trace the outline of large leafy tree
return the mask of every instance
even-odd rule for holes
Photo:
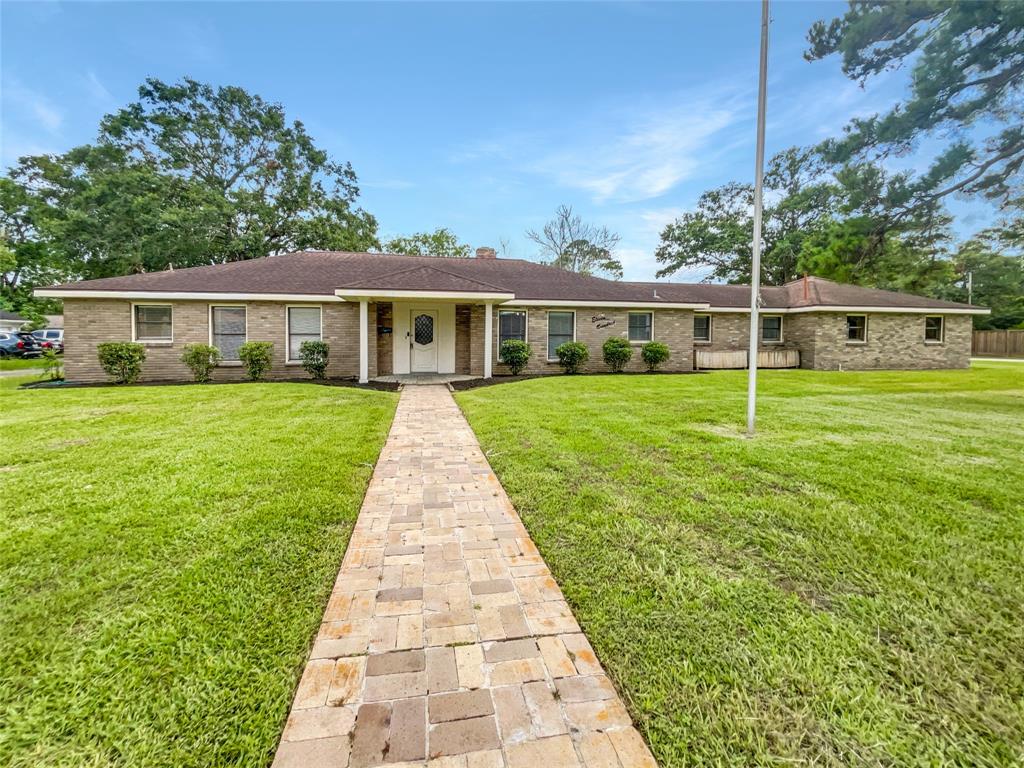
[[[33,286],[58,282],[71,276],[67,263],[40,232],[38,222],[44,211],[39,202],[20,185],[7,178],[0,178],[0,302],[5,307],[30,316],[55,309],[54,302],[35,300],[31,295]]]
[[[950,261],[956,278],[939,295],[944,298],[965,302],[970,298],[973,303],[992,308],[991,315],[975,317],[975,326],[979,328],[1001,328],[1024,327],[1024,257],[1019,250],[1006,252],[1007,246],[1015,235],[1004,227],[995,227],[981,232],[961,245]]]
[[[910,215],[955,193],[983,195],[1005,206],[1019,191],[1024,160],[1024,3],[1014,0],[892,2],[888,0],[851,0],[848,11],[840,18],[815,23],[808,34],[810,47],[805,56],[811,61],[839,54],[845,74],[863,84],[873,76],[909,64],[911,73],[909,97],[884,114],[852,120],[842,138],[826,142],[823,150],[832,161],[843,163],[911,152],[922,139],[955,137],[935,159],[930,168],[909,186],[907,201],[889,215]]]
[[[706,192],[699,198],[696,209],[685,213],[663,230],[655,258],[664,265],[658,272],[659,277],[669,276],[682,269],[712,267],[708,278],[736,282],[749,282],[752,257],[753,207],[753,188],[748,184],[730,183]],[[780,284],[798,277],[798,264],[805,242],[830,221],[836,205],[837,186],[821,181],[817,157],[813,151],[791,148],[770,159],[765,176],[768,203],[764,209],[762,266],[764,279],[771,284]]]
[[[77,274],[88,277],[242,260],[305,248],[368,250],[378,247],[376,219],[356,206],[359,186],[350,164],[334,162],[309,136],[301,122],[287,120],[283,108],[237,87],[215,87],[187,78],[173,85],[151,78],[140,88],[138,101],[103,119],[97,142],[60,155],[22,158],[14,177],[45,206],[46,214],[39,226]]]
[[[587,275],[602,273],[617,279],[623,276],[623,265],[613,254],[622,237],[606,227],[584,222],[581,216],[575,213],[571,206],[562,205],[557,208],[554,218],[549,221],[539,230],[528,230],[525,235],[540,248],[541,254],[548,264],[565,270]]]
[[[450,230],[446,228],[439,228],[432,232],[426,232],[392,238],[384,243],[384,249],[389,252],[401,254],[431,256],[438,256],[456,258],[468,258],[471,254],[471,249],[469,244],[459,242],[459,238]]]

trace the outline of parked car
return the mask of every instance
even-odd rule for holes
[[[63,329],[40,329],[32,332],[32,335],[38,339],[44,348],[53,348],[58,354],[63,353],[64,349],[63,334]]]
[[[0,356],[25,358],[41,356],[43,351],[42,343],[30,333],[24,332],[0,332]]]

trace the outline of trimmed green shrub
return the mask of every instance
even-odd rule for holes
[[[271,367],[273,343],[262,341],[252,341],[242,344],[239,348],[239,358],[245,367],[248,376],[251,381],[259,381]]]
[[[633,350],[628,340],[619,336],[607,338],[602,347],[603,359],[605,363],[613,372],[618,373],[622,371],[625,366],[633,356]]]
[[[222,355],[217,347],[204,344],[191,344],[185,345],[181,360],[192,372],[194,379],[197,383],[205,383],[210,381],[212,372],[222,360]]]
[[[512,375],[518,375],[526,366],[531,355],[531,347],[524,341],[516,339],[507,339],[500,345],[500,360],[510,367]]]
[[[135,382],[141,374],[142,363],[147,359],[143,344],[131,342],[107,342],[97,345],[97,350],[99,362],[105,373],[112,378],[115,383],[126,384]]]
[[[566,374],[576,374],[589,359],[589,352],[585,344],[581,342],[566,342],[556,348],[556,354],[559,360],[559,364],[564,370]]]
[[[325,379],[329,358],[329,344],[323,341],[302,341],[299,350],[303,369],[315,379]]]
[[[659,366],[668,360],[670,356],[669,348],[663,343],[651,341],[643,345],[641,352],[641,356],[649,371],[653,372],[657,370]]]

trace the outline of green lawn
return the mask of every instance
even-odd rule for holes
[[[32,369],[42,369],[46,364],[42,358],[0,358],[0,371],[6,371]]]
[[[270,763],[297,681],[397,400],[395,394],[297,384],[261,384],[12,391],[18,380],[0,379],[0,756],[3,766],[262,766]]]
[[[746,372],[673,377],[569,377],[527,381],[460,393],[457,399],[606,666],[663,765],[1020,765],[1024,758],[1024,365],[984,363],[969,371],[862,373],[768,371],[761,374],[760,431],[755,440],[742,439]]]

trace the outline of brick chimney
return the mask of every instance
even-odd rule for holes
[[[480,247],[476,249],[476,258],[481,259],[496,259],[496,249],[489,247]]]

